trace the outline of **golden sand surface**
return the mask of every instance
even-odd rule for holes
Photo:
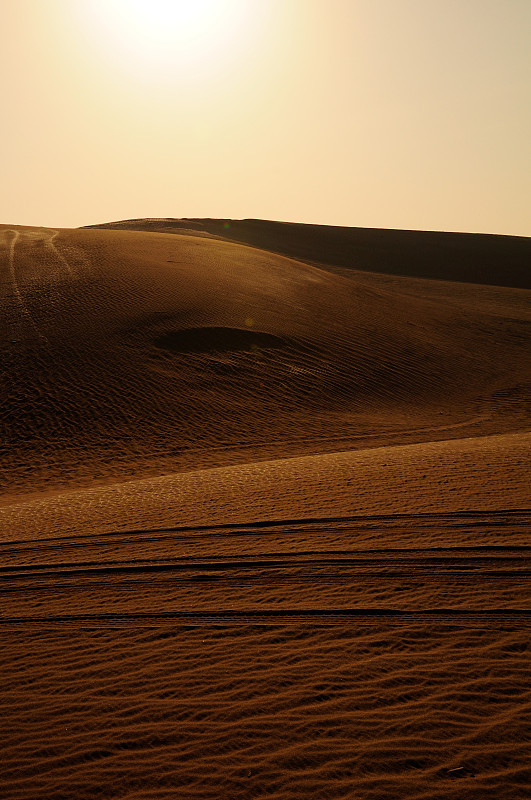
[[[530,597],[531,305],[528,279],[531,239],[328,228],[256,221],[136,220],[77,230],[0,226],[1,497],[0,502],[0,694],[2,755],[0,798],[13,799],[169,798],[419,800],[527,800],[531,795]]]

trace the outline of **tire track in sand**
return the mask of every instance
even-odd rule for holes
[[[45,241],[46,246],[50,249],[57,259],[65,268],[70,276],[74,278],[75,273],[70,264],[64,255],[60,252],[55,243],[55,241],[59,235],[59,231],[51,229],[51,235],[49,239]]]
[[[37,338],[42,341],[48,341],[46,337],[40,332],[25,302],[19,287],[16,275],[15,262],[15,248],[20,239],[20,231],[9,229],[5,231],[6,237],[6,241],[8,245],[8,267],[10,276],[13,295],[22,315],[27,321],[33,330]]]
[[[522,527],[528,534],[531,517],[529,511],[385,516],[375,519],[354,519],[346,527],[341,517],[320,525],[291,520],[258,526],[217,527],[144,532],[66,538],[35,546],[23,541],[0,546],[0,619],[42,625],[76,622],[97,627],[129,619],[133,624],[269,624],[342,625],[365,617],[369,624],[378,624],[384,619],[430,619],[436,624],[469,624],[470,619],[489,625],[531,626],[531,608],[528,601],[531,576],[531,549],[527,540],[515,535]],[[428,543],[429,529],[447,529],[447,533]],[[498,539],[494,535],[497,528],[507,528]]]

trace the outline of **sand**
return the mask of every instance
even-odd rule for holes
[[[355,798],[360,800],[527,798],[531,795],[530,601],[529,597],[531,318],[529,283],[530,239],[332,228],[243,220],[135,220],[78,230],[0,226],[2,433],[0,524],[0,667],[3,769],[0,778],[1,798]]]

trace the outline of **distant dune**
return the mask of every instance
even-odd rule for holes
[[[247,219],[241,220],[193,219],[136,219],[90,226],[96,228],[174,233],[185,232],[219,237],[311,262],[333,270],[361,270],[385,274],[531,289],[531,238],[511,236],[461,233],[340,227]]]
[[[1,417],[0,590],[4,732],[0,796],[8,798],[359,798],[363,800],[529,798],[529,589],[531,357],[530,240],[515,237],[337,228],[260,220],[130,220],[75,230],[0,226],[2,315],[0,319]]]

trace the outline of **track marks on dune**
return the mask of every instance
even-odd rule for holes
[[[56,244],[56,240],[60,232],[56,230],[51,230],[51,236],[45,242],[46,245],[51,251],[56,258],[62,265],[70,277],[74,277],[75,273],[72,267],[66,257],[61,253]]]
[[[183,525],[160,528],[126,529],[88,534],[64,535],[45,539],[26,536],[0,543],[0,552],[5,563],[33,563],[35,554],[59,553],[76,563],[78,553],[95,550],[95,563],[105,557],[108,548],[123,549],[129,556],[149,550],[151,557],[159,552],[159,548],[185,547],[188,553],[250,554],[270,552],[273,541],[284,552],[305,553],[310,542],[315,552],[342,552],[342,543],[353,544],[365,551],[410,550],[412,540],[421,543],[423,550],[475,547],[526,547],[531,526],[531,510],[523,508],[488,510],[472,510],[434,513],[349,515],[255,520],[204,525]],[[387,547],[381,548],[383,535]],[[14,562],[7,561],[12,555]]]
[[[531,620],[529,600],[531,577],[531,550],[527,545],[531,528],[531,513],[524,511],[489,513],[473,512],[450,515],[417,515],[371,519],[290,521],[265,524],[120,533],[8,544],[1,546],[0,605],[5,621],[23,620],[29,624],[45,624],[46,620],[92,624],[178,620],[196,624],[215,619],[219,622],[257,620],[281,623],[289,619],[324,620],[332,624],[341,623],[346,615],[379,619],[397,614],[410,618],[419,615],[459,620],[487,615]]]
[[[8,229],[4,233],[8,251],[8,268],[10,276],[12,289],[12,294],[23,318],[26,322],[25,329],[28,325],[32,328],[35,335],[39,340],[47,341],[46,337],[40,332],[28,308],[21,291],[17,279],[15,261],[15,248],[21,237],[20,231]],[[11,333],[16,336],[17,327],[10,323]]]
[[[15,252],[15,247],[20,237],[19,231],[13,230],[6,231],[8,243],[8,261],[12,284],[14,293],[18,300],[21,307],[25,310],[24,303],[17,283],[14,264]]]
[[[39,342],[49,344],[49,340],[38,323],[30,308],[31,303],[38,297],[42,307],[44,297],[44,308],[50,301],[50,293],[52,285],[64,281],[69,282],[75,277],[75,273],[67,258],[61,252],[55,243],[60,231],[52,229],[48,230],[27,228],[15,229],[6,228],[1,231],[7,250],[7,262],[11,288],[6,297],[8,305],[11,297],[18,309],[19,321],[13,316],[8,322],[9,333],[12,341],[18,341],[18,336],[25,338],[29,326]],[[21,322],[25,323],[24,329],[20,331]],[[19,271],[24,276],[19,280]],[[48,250],[49,256],[44,256]]]

